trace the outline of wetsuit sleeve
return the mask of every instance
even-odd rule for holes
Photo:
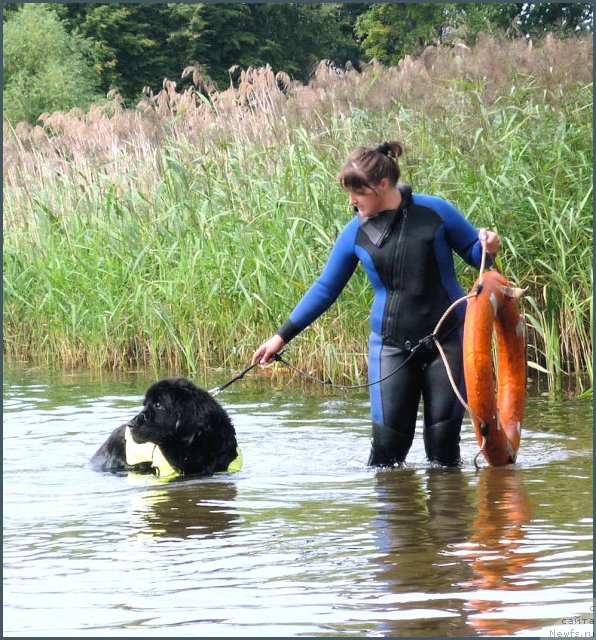
[[[482,255],[482,247],[478,237],[478,231],[463,215],[457,208],[447,201],[441,200],[438,209],[445,225],[447,239],[450,246],[469,264],[477,268],[480,267]],[[488,267],[492,263],[488,255],[486,262]]]
[[[338,237],[332,249],[327,262],[320,276],[307,291],[291,313],[288,319],[276,333],[287,343],[315,320],[331,306],[347,283],[354,272],[359,260],[355,253],[355,241],[358,230],[358,218],[354,218],[344,228]]]

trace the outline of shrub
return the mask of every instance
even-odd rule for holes
[[[3,91],[4,116],[13,124],[23,120],[33,124],[43,112],[87,106],[96,99],[94,74],[84,57],[85,43],[82,39],[69,35],[55,14],[43,4],[24,4],[20,10],[9,16],[4,26],[3,57],[4,82]]]

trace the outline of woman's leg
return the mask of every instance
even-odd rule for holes
[[[424,407],[424,429],[423,434],[426,453],[429,460],[445,465],[452,466],[460,464],[460,434],[464,408],[454,392],[448,377],[445,365],[435,346],[429,356],[428,363],[423,372],[424,378],[422,388]],[[449,364],[453,379],[461,393],[465,398],[465,387],[463,375],[463,361],[461,341],[458,334],[454,334],[441,343]]]
[[[421,376],[419,364],[415,356],[409,360],[410,353],[382,343],[378,336],[372,334],[370,341],[369,364],[369,382],[375,382],[386,376],[400,367],[399,371],[384,381],[370,387],[371,415],[373,424],[372,435],[372,445],[368,464],[372,466],[390,466],[404,461],[413,441],[421,389]]]

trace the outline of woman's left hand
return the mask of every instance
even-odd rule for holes
[[[490,231],[483,228],[479,230],[478,237],[481,243],[485,245],[487,253],[496,254],[500,250],[501,244],[499,236],[496,232]]]

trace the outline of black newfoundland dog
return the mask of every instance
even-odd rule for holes
[[[196,475],[209,476],[215,472],[239,469],[241,458],[237,443],[235,430],[227,413],[209,393],[183,377],[160,380],[148,389],[145,396],[142,411],[129,422],[115,429],[106,441],[93,456],[90,462],[92,468],[97,471],[154,473],[159,476],[180,475]]]

